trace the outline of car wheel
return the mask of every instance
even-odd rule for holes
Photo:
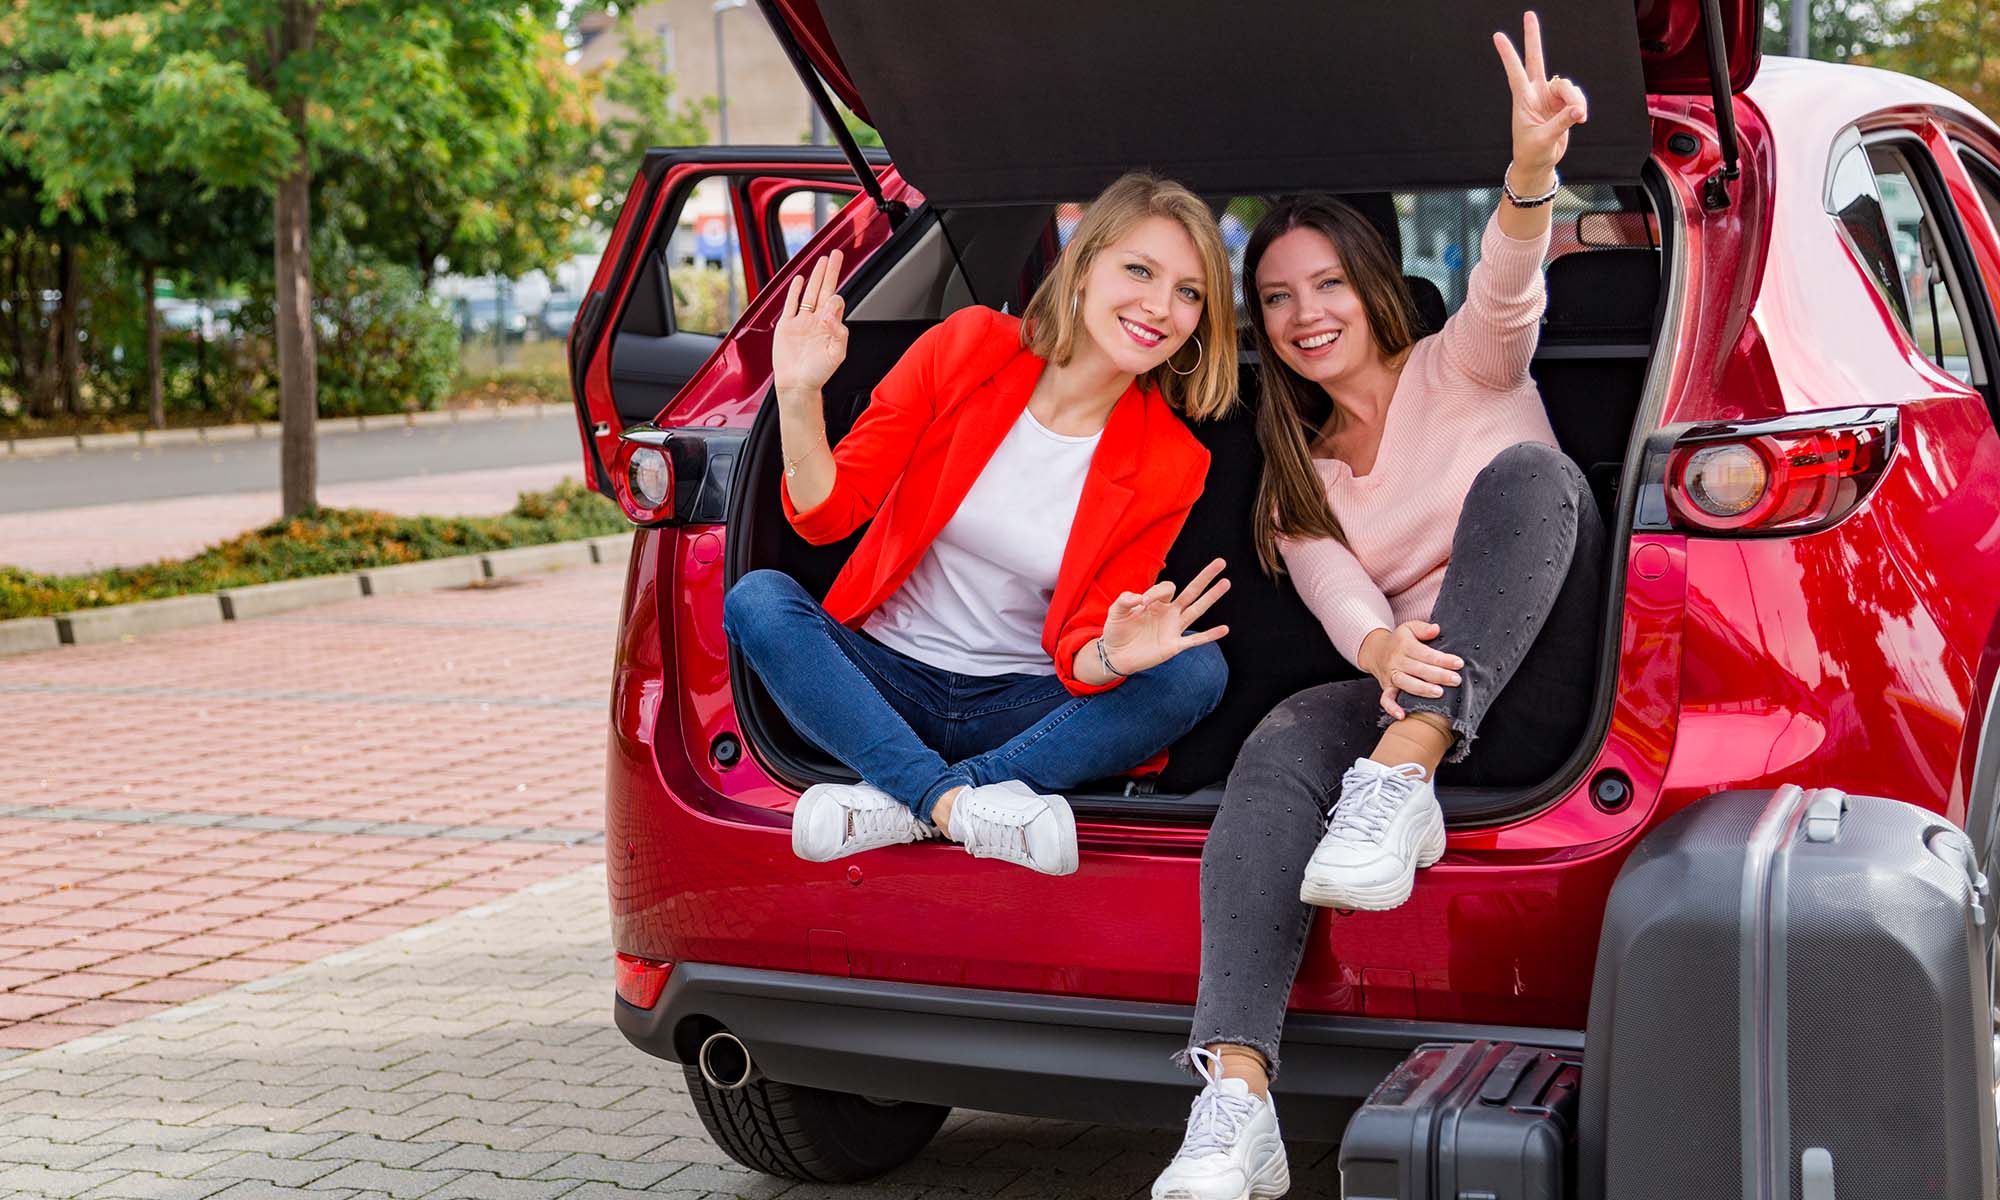
[[[713,1086],[692,1066],[684,1068],[690,1098],[711,1139],[738,1163],[764,1173],[804,1181],[844,1184],[874,1178],[913,1158],[931,1140],[950,1111],[946,1106],[882,1101],[849,1094],[787,1084],[762,1078],[730,1091]]]

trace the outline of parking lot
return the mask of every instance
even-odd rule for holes
[[[381,598],[105,646],[69,647],[0,661],[0,961],[0,1195],[178,1197],[297,1195],[426,1197],[787,1196],[1069,1198],[1143,1195],[1179,1134],[958,1113],[919,1159],[875,1184],[846,1188],[788,1184],[736,1169],[704,1137],[675,1068],[632,1050],[610,1023],[611,979],[601,855],[601,771],[611,632],[623,569],[604,565],[493,587]],[[1294,1196],[1338,1194],[1327,1146],[1294,1145]]]

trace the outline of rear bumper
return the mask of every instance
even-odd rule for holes
[[[1176,1126],[1184,1120],[1193,1085],[1170,1058],[1185,1045],[1194,1010],[1188,1006],[906,984],[692,963],[676,964],[663,997],[649,1010],[615,999],[617,1025],[634,1045],[668,1061],[691,1062],[702,1036],[724,1026],[745,1043],[758,1067],[771,1079],[843,1092],[1018,1114],[1139,1126]],[[1488,1037],[1581,1052],[1584,1036],[1578,1031],[1296,1015],[1287,1022],[1281,1088],[1290,1131],[1302,1138],[1336,1141],[1349,1113],[1417,1044]]]

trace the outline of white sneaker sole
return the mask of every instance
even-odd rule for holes
[[[1405,904],[1413,892],[1416,870],[1431,867],[1441,858],[1446,848],[1446,834],[1440,811],[1434,810],[1432,820],[1421,836],[1412,865],[1397,877],[1378,884],[1366,885],[1349,885],[1336,880],[1315,877],[1309,863],[1301,884],[1300,898],[1303,903],[1319,907],[1367,911],[1387,911]]]
[[[1281,1153],[1274,1156],[1257,1175],[1250,1180],[1246,1190],[1223,1200],[1277,1200],[1288,1193],[1290,1186],[1288,1156]],[[1170,1187],[1151,1192],[1151,1200],[1201,1200],[1193,1188]]]
[[[1048,796],[1050,810],[1055,814],[1063,841],[1064,853],[1056,868],[1046,873],[1058,876],[1073,874],[1079,867],[1079,856],[1074,815],[1064,796]]]

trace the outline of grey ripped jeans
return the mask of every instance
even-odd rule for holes
[[[1558,450],[1526,442],[1504,450],[1475,478],[1462,511],[1433,619],[1442,632],[1430,645],[1463,657],[1462,683],[1435,699],[1399,697],[1404,710],[1443,714],[1458,735],[1439,783],[1488,786],[1529,785],[1550,774],[1577,744],[1592,698],[1605,548],[1602,524],[1581,471]],[[1275,1078],[1285,1009],[1315,910],[1298,900],[1299,877],[1322,834],[1344,770],[1372,750],[1386,721],[1376,680],[1365,678],[1322,684],[1289,697],[1260,723],[1239,752],[1203,853],[1200,880],[1203,938],[1199,992],[1190,1047],[1236,1043],[1259,1051]]]

